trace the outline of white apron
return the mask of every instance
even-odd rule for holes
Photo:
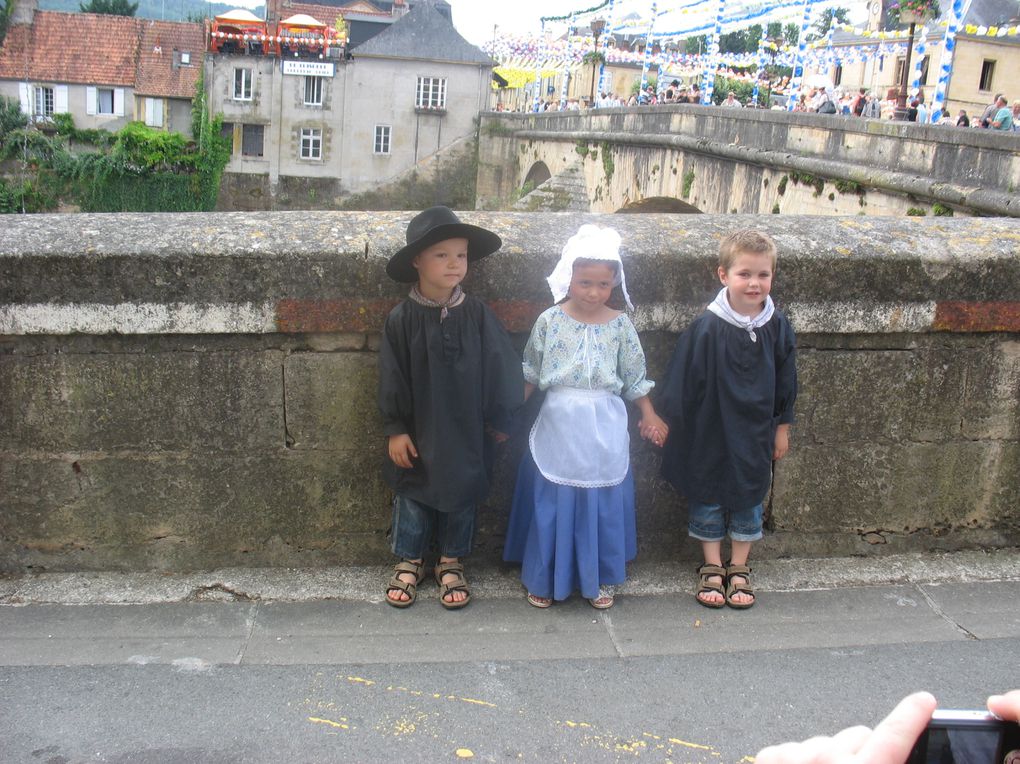
[[[567,387],[552,387],[548,391],[529,438],[530,449],[536,465],[543,476],[551,482],[574,487],[591,488],[614,486],[624,481],[629,467],[629,437],[626,406],[621,397],[606,390],[589,390]]]

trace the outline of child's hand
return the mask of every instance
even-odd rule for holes
[[[789,449],[789,424],[778,425],[776,432],[773,459],[777,461],[783,458],[787,453]]]
[[[645,414],[639,422],[639,431],[643,439],[649,440],[656,446],[662,447],[668,437],[669,429],[668,425],[656,414],[653,412]]]
[[[503,443],[509,439],[509,434],[501,432],[494,429],[490,426],[486,426],[486,433],[497,443]]]
[[[399,467],[410,470],[413,466],[410,459],[419,457],[411,438],[408,434],[401,434],[399,435],[390,435],[388,441],[388,454],[390,459]]]

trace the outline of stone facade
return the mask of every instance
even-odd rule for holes
[[[402,246],[410,213],[305,213],[28,216],[10,220],[0,245],[0,537],[0,570],[191,569],[236,565],[308,566],[386,561],[390,495],[379,476],[384,449],[374,402],[378,332],[386,313],[406,291],[383,274],[387,255]],[[583,221],[613,224],[622,234],[630,288],[652,379],[660,379],[675,337],[715,293],[714,250],[721,235],[740,226],[758,226],[775,236],[781,253],[775,295],[798,332],[801,387],[790,455],[776,466],[766,538],[755,554],[817,556],[1010,546],[1020,542],[1020,223],[1003,219],[902,220],[850,217],[618,216],[463,213],[465,221],[493,228],[505,241],[502,252],[473,266],[465,288],[490,302],[522,347],[533,318],[550,303],[545,279],[565,241]],[[657,476],[656,451],[633,437],[641,554],[649,559],[694,558],[697,549],[684,538],[685,504]],[[498,461],[495,488],[479,515],[477,559],[498,560],[516,468],[534,409],[528,407]]]
[[[437,153],[474,133],[476,115],[489,106],[492,60],[458,36],[450,21],[433,8],[422,4],[353,51],[350,58],[311,60],[217,53],[206,56],[206,80],[212,113],[222,113],[235,146],[224,177],[230,201],[232,189],[242,189],[237,209],[288,207],[294,189],[304,189],[299,205],[312,208],[334,207],[340,197],[373,189],[396,179]],[[436,44],[423,52],[421,39],[435,39]],[[268,198],[259,192],[268,188]]]

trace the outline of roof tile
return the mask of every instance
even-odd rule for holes
[[[203,27],[199,24],[139,19],[140,37],[137,73],[135,84],[136,93],[143,95],[182,98],[193,98],[201,69],[204,53],[205,40]],[[191,65],[182,65],[174,51],[191,53]]]

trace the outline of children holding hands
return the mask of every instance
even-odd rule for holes
[[[718,276],[723,286],[706,311],[681,334],[667,372],[660,408],[671,430],[663,451],[662,475],[689,500],[689,535],[701,541],[704,563],[699,569],[698,603],[710,608],[750,608],[756,600],[747,563],[752,542],[762,538],[763,502],[770,488],[772,462],[787,454],[797,386],[794,331],[787,320],[775,307],[770,294],[777,256],[776,244],[766,234],[746,229],[726,236],[720,244]],[[731,540],[730,560],[724,565],[721,545],[728,532]]]
[[[530,604],[543,609],[579,590],[595,609],[610,608],[615,600],[606,587],[625,581],[625,564],[637,554],[633,479],[629,457],[630,444],[625,399],[634,402],[641,412],[639,434],[661,446],[669,430],[647,397],[654,383],[645,377],[645,359],[636,330],[627,315],[606,305],[617,286],[628,308],[632,309],[619,250],[621,242],[618,232],[586,224],[569,240],[554,271],[547,279],[556,304],[538,317],[524,352],[525,395],[529,397],[536,387],[547,393],[529,437],[529,449],[520,465],[504,550],[504,560],[522,562],[522,577]]]
[[[744,229],[723,238],[717,271],[722,287],[713,302],[679,337],[659,400],[661,419],[650,401],[644,354],[635,327],[626,313],[609,306],[615,291],[632,311],[616,230],[585,224],[567,243],[548,281],[555,303],[536,319],[521,361],[502,326],[483,301],[465,295],[460,286],[470,263],[497,251],[503,242],[491,231],[464,224],[446,207],[435,207],[418,214],[407,228],[407,245],[390,259],[386,272],[397,281],[415,284],[387,318],[380,346],[378,399],[389,447],[384,477],[395,493],[391,549],[401,560],[386,588],[386,603],[402,609],[413,604],[424,575],[426,550],[435,531],[440,557],[433,571],[443,608],[458,609],[469,604],[470,594],[460,559],[471,551],[476,507],[489,491],[493,443],[505,440],[514,411],[538,388],[546,393],[518,472],[504,548],[504,560],[520,562],[529,604],[543,609],[579,590],[595,609],[615,604],[609,587],[622,583],[638,548],[626,400],[639,408],[638,433],[663,449],[662,474],[689,502],[688,534],[701,542],[703,556],[696,599],[706,607],[750,608],[756,601],[748,561],[752,543],[762,537],[763,502],[770,487],[772,462],[786,455],[797,390],[794,331],[769,296],[777,257],[775,243],[764,233]],[[726,534],[732,539],[729,559],[724,565],[722,547]]]

